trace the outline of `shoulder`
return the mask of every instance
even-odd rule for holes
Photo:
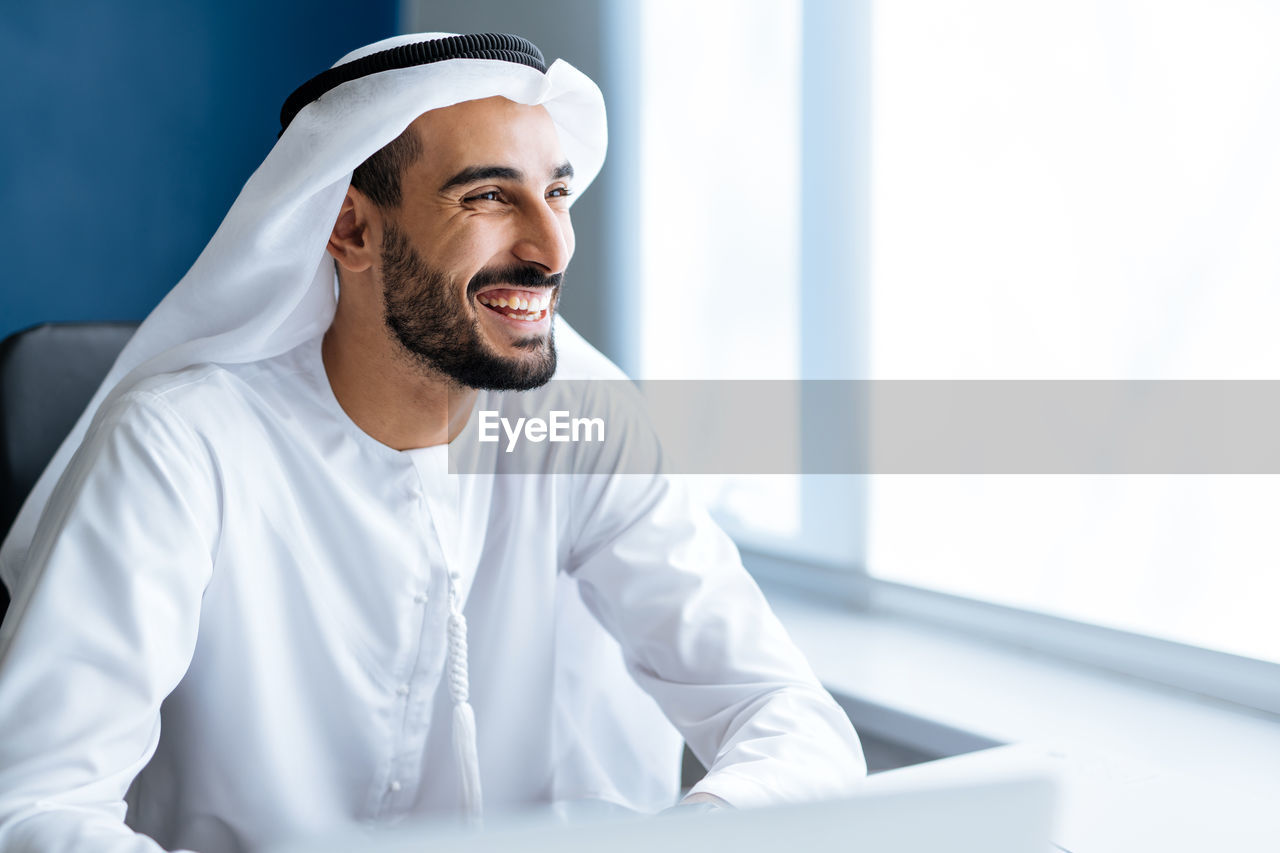
[[[189,452],[199,447],[198,427],[213,421],[212,413],[225,406],[224,372],[214,365],[198,365],[172,373],[149,377],[126,389],[120,389],[108,396],[96,414],[76,456],[97,456],[103,448],[126,443],[152,454],[161,455],[167,449]]]
[[[554,380],[627,380],[625,373],[584,338],[562,318],[557,315],[554,329],[557,357],[557,364]]]
[[[108,396],[97,413],[86,440],[86,444],[103,433],[123,428],[140,430],[153,429],[161,425],[183,426],[200,420],[201,409],[216,409],[219,403],[210,397],[225,398],[226,372],[216,365],[202,363],[178,371],[148,377],[125,389],[118,389]]]
[[[618,367],[564,321],[557,318],[556,334],[557,368],[552,381],[531,396],[545,407],[568,407],[583,415],[598,415],[614,426],[613,434],[633,438],[649,434],[644,402],[632,380]]]
[[[160,407],[180,410],[198,404],[211,394],[225,396],[233,384],[231,372],[221,365],[206,363],[190,366],[174,372],[159,374],[143,379],[119,395],[118,400],[122,407]]]
[[[259,443],[255,439],[265,431],[258,425],[280,418],[264,415],[264,410],[275,408],[262,383],[253,381],[254,365],[234,366],[206,363],[148,377],[110,394],[95,415],[73,459],[72,466],[111,464],[111,460],[132,460],[126,469],[134,476],[139,467],[152,467],[181,479],[214,482],[229,469],[228,463]]]
[[[60,479],[74,482],[89,479],[131,483],[130,489],[137,488],[137,482],[155,479],[182,482],[189,493],[198,484],[216,482],[219,411],[224,422],[234,395],[230,390],[227,373],[217,366],[205,364],[151,377],[111,394],[98,409],[84,437]]]
[[[229,433],[232,437],[242,436],[242,427],[246,420],[258,421],[279,416],[279,409],[289,406],[289,397],[296,397],[303,377],[293,376],[287,356],[239,364],[202,363],[146,378],[124,390],[114,393],[99,415],[98,421],[102,426],[115,421],[159,420],[179,425],[195,435],[205,439]]]

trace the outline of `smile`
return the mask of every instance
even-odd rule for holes
[[[476,297],[478,302],[490,309],[512,320],[535,323],[545,318],[552,299],[551,293],[509,289],[487,291]]]

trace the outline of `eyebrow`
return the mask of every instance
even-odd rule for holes
[[[458,187],[481,181],[497,179],[501,180],[520,181],[524,179],[524,174],[519,170],[511,167],[495,165],[479,165],[465,168],[451,177],[441,186],[439,191],[443,193]],[[573,166],[566,160],[551,172],[551,179],[571,178],[574,173]]]
[[[523,177],[523,173],[514,168],[494,165],[483,165],[464,168],[450,178],[439,189],[443,192],[468,184],[480,181],[496,179],[520,181]]]

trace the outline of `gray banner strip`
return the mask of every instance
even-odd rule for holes
[[[557,381],[529,393],[480,395],[464,434],[450,446],[451,469],[460,473],[649,473],[661,469],[678,474],[1056,474],[1064,475],[1167,474],[1280,474],[1280,381],[666,381],[635,384],[619,381]]]

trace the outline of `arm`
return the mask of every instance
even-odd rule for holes
[[[677,480],[663,475],[585,476],[578,504],[584,513],[571,567],[589,607],[622,644],[632,675],[657,701],[710,772],[691,792],[711,794],[739,807],[839,796],[851,790],[866,774],[860,743],[844,712],[823,689],[742,566],[735,547]]]
[[[160,736],[160,703],[185,674],[195,646],[201,595],[211,573],[217,519],[216,494],[207,455],[184,424],[157,397],[132,393],[103,414],[55,490],[27,556],[0,642],[0,850],[156,852],[161,847],[124,825],[126,790],[155,750]]]

